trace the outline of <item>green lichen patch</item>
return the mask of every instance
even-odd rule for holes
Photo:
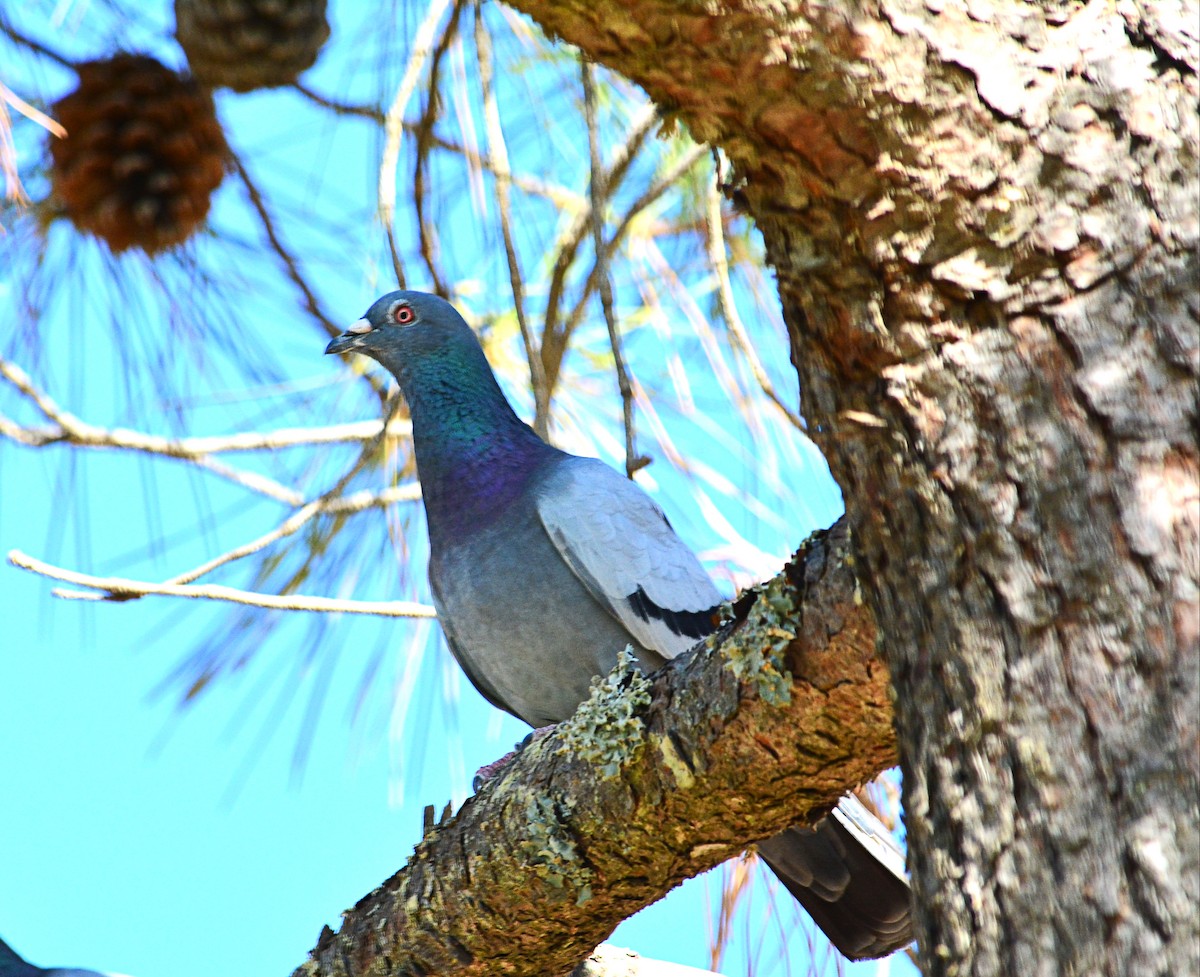
[[[644,741],[645,724],[638,714],[650,705],[650,683],[640,669],[631,648],[627,646],[619,655],[616,666],[602,679],[593,679],[588,698],[577,710],[572,718],[558,727],[557,736],[560,742],[558,753],[577,757],[595,765],[605,779],[615,777]]]
[[[525,791],[526,796],[522,800],[529,827],[530,837],[519,845],[519,856],[523,864],[534,874],[553,888],[575,892],[577,905],[591,898],[592,872],[580,859],[575,840],[564,824],[558,804],[550,797]]]
[[[790,703],[791,674],[784,665],[788,645],[795,637],[795,633],[784,626],[784,622],[790,622],[795,611],[795,602],[786,581],[776,578],[763,585],[743,627],[728,639],[722,647],[726,667],[741,681],[751,683],[764,701],[777,706],[784,706]]]

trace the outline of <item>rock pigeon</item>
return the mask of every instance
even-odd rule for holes
[[[72,968],[41,968],[27,962],[0,938],[0,977],[122,977],[122,975],[103,973],[91,970]]]
[[[493,704],[537,728],[567,719],[588,696],[593,677],[607,675],[628,644],[644,669],[651,672],[710,632],[721,596],[694,554],[676,534],[662,511],[638,485],[598,460],[571,455],[549,445],[515,414],[498,384],[475,335],[455,309],[439,297],[414,291],[394,291],[379,298],[362,318],[329,343],[326,353],[357,352],[371,357],[394,374],[411,411],[414,444],[430,539],[429,577],[433,600],[451,652],[476,688]],[[793,829],[758,845],[763,858],[840,951],[852,960],[883,956],[911,942],[911,899],[902,856],[885,827],[849,794],[816,829]]]

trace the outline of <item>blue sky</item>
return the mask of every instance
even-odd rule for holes
[[[503,753],[527,730],[481,701],[446,654],[434,629],[410,622],[257,612],[241,619],[220,605],[157,598],[103,605],[54,599],[48,581],[0,566],[0,935],[35,963],[112,969],[143,977],[288,974],[337,915],[402,865],[420,834],[423,807],[465,798],[473,769]],[[0,351],[87,422],[181,436],[369,419],[378,407],[344,365],[322,356],[324,341],[266,247],[239,182],[230,176],[217,195],[211,222],[216,233],[152,267],[135,254],[113,265],[102,248],[57,221],[42,238],[32,217],[9,215],[0,246]],[[742,362],[724,380],[695,321],[711,311],[713,288],[685,234],[654,233],[639,246],[640,271],[618,272],[631,363],[655,413],[639,414],[642,447],[656,457],[645,482],[714,570],[778,559],[839,513],[839,496],[812,447],[780,419],[738,419],[730,404],[760,397]],[[179,463],[115,453],[22,448],[0,440],[0,552],[15,549],[76,569],[159,581],[273,528],[288,510]],[[339,321],[351,322],[392,279],[373,205],[381,142],[372,125],[319,111],[292,91],[217,98],[231,141],[277,209],[277,230],[300,260],[319,302]],[[513,319],[505,315],[507,278],[487,182],[441,162],[434,171],[443,261],[468,313],[483,325],[515,400],[528,407]],[[570,69],[522,41],[520,21],[488,7],[503,67],[500,91],[515,169],[581,192],[578,107],[554,80]],[[424,598],[420,510],[412,507],[355,517],[339,535],[305,592],[368,598]],[[388,99],[421,8],[399,6],[389,33],[334,3],[334,35],[307,83],[345,99]],[[75,59],[99,55],[117,41],[183,63],[169,36],[169,7],[47,3],[21,11],[21,26]],[[619,465],[621,431],[600,321],[590,316],[582,326],[557,434],[574,450],[597,451]],[[720,883],[694,882],[620,928],[612,941],[652,956],[706,966],[707,930]],[[777,934],[804,924],[786,899],[779,919],[771,915],[764,881],[738,919],[725,973],[805,974],[808,940],[800,928],[785,955]],[[737,277],[738,301],[778,388],[794,403],[794,380],[768,277],[749,264]],[[534,311],[545,296],[545,257],[564,221],[536,194],[517,201],[518,237]],[[352,453],[338,448],[229,459],[253,471],[292,479],[310,495],[330,486]],[[51,101],[70,86],[70,73],[9,45],[0,49],[7,84],[29,101]],[[40,130],[18,121],[17,140],[31,195],[42,193]],[[43,421],[10,387],[0,384],[0,413],[26,425]],[[421,281],[412,214],[400,213],[398,232],[417,287]],[[618,89],[606,105],[608,133],[618,133],[637,94]],[[188,681],[213,660],[223,667],[203,693],[181,706]],[[440,130],[463,141],[480,118],[467,106]],[[642,186],[676,147],[650,143]],[[274,550],[284,569],[298,565],[302,548],[290,540]],[[682,206],[668,198],[643,219],[669,223]],[[235,567],[218,581],[248,587],[255,573]],[[377,487],[390,469],[370,470],[355,487]],[[692,466],[684,475],[671,469],[668,444]],[[886,974],[887,963],[848,968],[855,974]],[[652,286],[659,311],[637,313]],[[449,62],[470,81],[469,56]],[[36,317],[24,310],[31,294],[44,306]]]

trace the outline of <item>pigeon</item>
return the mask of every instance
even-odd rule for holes
[[[434,606],[450,650],[474,686],[492,704],[537,728],[566,720],[588,696],[593,677],[607,675],[628,645],[643,670],[652,672],[714,630],[721,595],[691,549],[676,534],[661,509],[638,485],[601,461],[569,454],[548,444],[516,415],[498,384],[477,337],[451,304],[429,293],[393,290],[373,303],[364,316],[328,344],[326,353],[356,352],[371,357],[394,375],[411,412],[414,448],[429,532],[429,579]],[[757,846],[765,862],[845,957],[862,960],[886,955],[912,942],[911,897],[902,854],[885,827],[849,794],[815,829],[793,828]]]
[[[41,968],[29,963],[13,950],[4,940],[0,938],[0,977],[123,977],[123,975],[97,972],[93,970],[73,968]]]

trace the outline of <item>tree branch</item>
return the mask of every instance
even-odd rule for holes
[[[708,185],[706,215],[707,244],[710,263],[717,277],[717,293],[719,307],[734,346],[746,359],[751,371],[761,390],[797,430],[806,431],[806,426],[798,414],[786,404],[776,390],[747,332],[739,314],[730,277],[721,210],[720,177],[715,168]]]
[[[633,391],[621,345],[603,233],[603,224],[610,191],[605,179],[600,155],[596,97],[592,65],[581,57],[580,62],[589,152],[590,192],[592,203],[590,210],[596,276],[603,314],[610,341],[622,404],[623,427],[625,438],[625,468],[627,477],[632,478],[636,471],[650,463],[650,458],[637,455],[633,411]]]
[[[553,393],[564,357],[574,331],[582,320],[584,312],[599,284],[598,264],[594,260],[571,311],[563,318],[560,309],[552,323],[548,310],[542,345],[548,386]],[[604,245],[605,259],[612,258],[637,217],[683,177],[689,169],[706,155],[705,146],[697,145],[686,151],[676,163],[641,194],[624,212]],[[582,215],[590,225],[590,210]],[[608,184],[611,193],[614,188],[613,184]]]
[[[0,375],[21,393],[51,422],[51,426],[28,427],[20,425],[0,414],[0,435],[28,447],[42,447],[62,443],[89,448],[131,451],[189,462],[246,489],[293,507],[305,506],[306,500],[298,491],[266,476],[227,465],[210,456],[218,453],[265,450],[311,445],[363,441],[366,450],[374,451],[369,443],[383,434],[383,421],[352,422],[315,428],[287,428],[264,432],[244,432],[206,437],[170,438],[122,428],[107,429],[90,424],[60,406],[34,383],[27,373],[15,364],[0,359]],[[405,420],[388,420],[386,437],[409,437],[412,426]],[[414,485],[411,499],[419,497]]]
[[[438,260],[439,242],[437,230],[429,219],[426,186],[430,155],[433,145],[434,126],[440,114],[440,74],[443,58],[458,34],[458,23],[467,0],[454,0],[448,23],[431,54],[425,107],[416,126],[416,149],[411,188],[418,232],[419,248],[434,290],[441,298],[450,299],[450,290],[443,277]]]
[[[512,229],[510,191],[512,181],[505,138],[493,86],[493,72],[490,34],[484,23],[481,5],[477,1],[475,11],[475,35],[482,101],[487,139],[486,161],[494,174],[496,199],[509,272],[515,312],[527,358],[535,406],[534,429],[544,440],[549,436],[549,396],[540,351],[525,311],[524,285]]]
[[[54,594],[64,599],[122,601],[152,595],[214,600],[278,610],[365,614],[392,617],[430,618],[436,616],[433,608],[416,602],[400,601],[367,602],[300,595],[273,595],[251,592],[220,585],[185,585],[166,583],[154,583],[116,577],[100,577],[60,568],[36,559],[18,550],[8,552],[8,560],[13,566],[45,576],[93,589],[95,593],[57,588]]]
[[[173,585],[190,583],[222,566],[258,552],[278,540],[294,534],[316,516],[325,513],[347,514],[374,507],[386,507],[398,501],[413,501],[420,497],[419,485],[414,484],[391,487],[379,492],[362,491],[349,496],[325,495],[299,509],[274,529],[243,545],[212,559],[189,571],[179,575],[166,582]]]
[[[620,665],[571,719],[524,752],[455,815],[428,829],[407,866],[345,914],[339,934],[325,931],[307,963],[292,977],[347,977],[351,975],[566,974],[622,920],[681,882],[793,823],[811,823],[827,813],[842,793],[895,762],[887,671],[876,657],[874,621],[858,595],[844,522],[806,542],[790,565],[755,596],[735,604],[736,621],[650,678]]]
[[[559,323],[562,302],[568,274],[591,223],[591,210],[594,204],[589,195],[577,210],[569,227],[565,230],[556,247],[556,255],[549,279],[543,329],[541,354],[549,391],[553,393],[562,359],[570,333],[561,334]],[[612,164],[605,170],[605,184],[612,193],[619,186],[659,117],[654,106],[648,105],[632,121],[613,157]]]
[[[300,260],[288,249],[275,225],[275,221],[264,195],[239,156],[231,150],[230,157],[234,168],[246,191],[250,204],[257,214],[269,244],[280,260],[288,277],[303,297],[303,306],[329,337],[340,335],[343,327],[331,320],[321,307],[320,303],[300,267]]]
[[[404,129],[404,116],[422,70],[432,50],[434,34],[449,4],[449,0],[437,0],[430,7],[413,38],[409,59],[393,100],[384,118],[385,145],[380,164],[377,194],[379,217],[387,235],[396,277],[400,287],[407,287],[394,230],[395,201],[401,139]]]

